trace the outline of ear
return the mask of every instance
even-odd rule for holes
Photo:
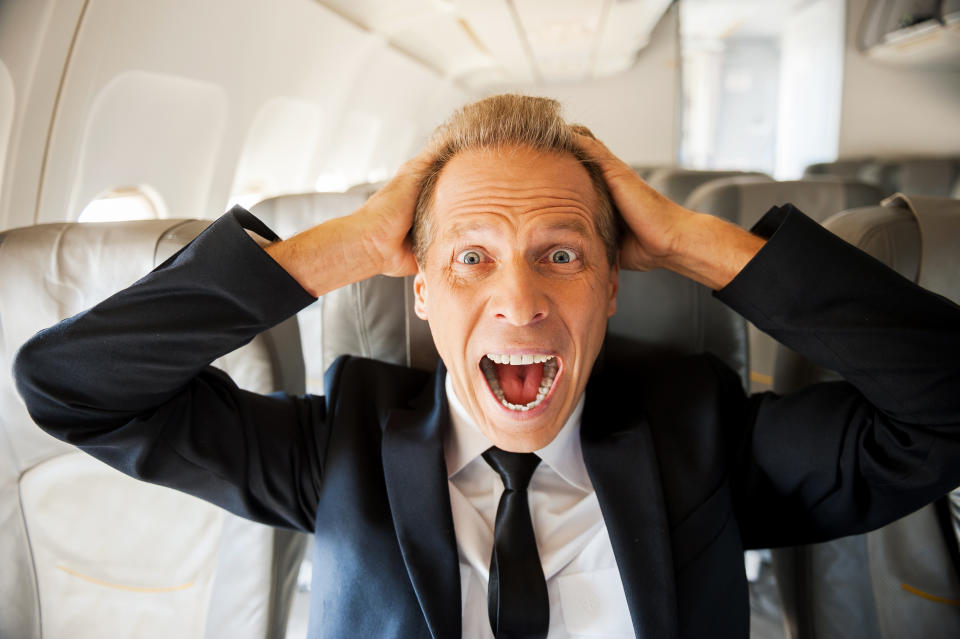
[[[617,296],[619,281],[619,265],[618,263],[611,266],[608,284],[608,301],[607,316],[610,317],[615,314],[617,305]]]
[[[427,286],[423,276],[422,272],[418,272],[415,277],[414,282],[415,305],[414,309],[415,313],[420,319],[424,320],[428,319],[426,310]]]

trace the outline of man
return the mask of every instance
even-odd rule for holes
[[[239,208],[219,220],[186,249],[124,292],[38,335],[23,348],[15,365],[19,387],[38,425],[132,475],[192,493],[254,520],[316,533],[310,637],[491,637],[524,636],[747,637],[749,621],[742,549],[811,542],[876,528],[960,485],[960,308],[924,291],[830,235],[789,205],[770,211],[753,234],[667,201],[582,129],[566,125],[552,100],[497,95],[463,108],[438,133],[436,141],[358,211],[260,249],[246,231],[274,238],[260,222]],[[377,274],[414,273],[418,315],[428,321],[443,363],[434,375],[356,358],[339,359],[327,373],[325,397],[259,396],[239,390],[209,363],[334,288]],[[606,318],[614,312],[618,269],[669,268],[718,290],[721,298],[776,337],[850,379],[786,396],[743,397],[737,377],[711,356],[653,361],[633,355],[628,344],[608,345],[600,367]],[[508,474],[513,463],[526,468],[523,481]]]

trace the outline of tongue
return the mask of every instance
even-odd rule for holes
[[[535,400],[543,377],[543,363],[526,365],[514,365],[496,364],[497,377],[506,401],[518,405],[525,405]]]

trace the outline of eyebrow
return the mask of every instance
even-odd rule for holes
[[[542,230],[549,231],[571,231],[584,237],[589,236],[589,231],[587,225],[582,221],[578,219],[567,220],[552,222],[546,225]],[[469,221],[454,224],[443,233],[444,238],[454,237],[475,231],[481,231],[490,228],[490,224],[482,221]]]

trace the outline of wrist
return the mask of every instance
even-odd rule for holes
[[[302,232],[288,239],[265,247],[266,252],[300,283],[303,288],[316,298],[330,291],[377,274],[379,265],[378,256],[371,253],[363,234],[363,227],[350,216],[333,219]]]
[[[763,246],[764,240],[721,218],[709,214],[689,212],[688,216],[674,226],[668,253],[663,262],[665,267],[716,290],[722,288],[732,280]]]

